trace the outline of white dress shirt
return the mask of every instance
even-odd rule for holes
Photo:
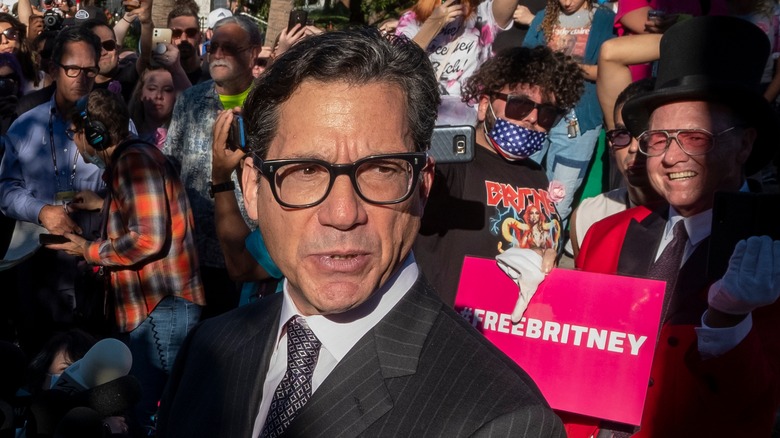
[[[304,317],[309,327],[321,342],[320,352],[312,377],[312,394],[316,391],[321,384],[359,340],[381,320],[403,298],[418,278],[419,269],[411,252],[396,273],[362,305],[345,313],[327,316],[315,315]],[[263,429],[273,396],[287,369],[287,343],[286,324],[294,315],[303,315],[290,297],[288,281],[284,279],[283,300],[276,343],[263,386],[262,399],[253,429],[253,437],[259,437]]]

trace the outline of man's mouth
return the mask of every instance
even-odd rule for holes
[[[668,174],[669,179],[672,180],[676,180],[692,178],[698,175],[697,174],[697,173],[693,171],[685,171],[683,172],[677,172]]]

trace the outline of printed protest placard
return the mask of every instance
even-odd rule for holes
[[[648,384],[663,298],[665,282],[621,276],[590,273],[575,270],[555,269],[549,274],[531,301],[521,321],[513,325],[510,318],[519,291],[514,282],[502,272],[493,259],[465,257],[455,308],[460,314],[517,363],[532,377],[552,407],[557,409],[634,425],[639,425]]]

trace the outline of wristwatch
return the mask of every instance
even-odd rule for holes
[[[215,194],[220,192],[231,191],[235,190],[235,184],[232,180],[227,182],[218,184],[210,184],[209,191],[209,196],[214,199]]]

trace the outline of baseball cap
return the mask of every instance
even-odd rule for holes
[[[233,15],[230,10],[223,8],[218,8],[213,10],[208,14],[207,23],[207,28],[212,29],[218,21],[224,18],[229,17]]]

